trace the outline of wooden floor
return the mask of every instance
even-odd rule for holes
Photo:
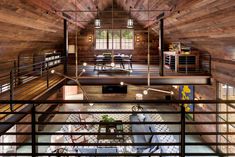
[[[89,76],[98,77],[110,77],[114,76],[133,77],[143,77],[148,75],[148,68],[147,64],[133,64],[133,68],[131,73],[129,70],[130,70],[128,66],[126,64],[125,69],[126,70],[117,70],[121,68],[117,64],[115,69],[113,69],[110,67],[108,67],[104,70],[100,70],[101,68],[99,67],[95,69],[94,70],[94,65],[92,65],[92,64],[85,67],[86,71],[87,72],[83,73],[82,77],[91,77]],[[164,76],[206,76],[204,75],[208,76],[208,74],[204,72],[200,71],[194,71],[186,73],[187,72],[177,72],[164,68]],[[149,69],[151,77],[154,77],[159,76],[159,66],[157,65],[151,65]],[[69,68],[69,74],[72,76],[74,76],[75,72],[75,65],[70,65]],[[78,71],[79,69],[80,73],[83,67],[79,66]]]
[[[41,78],[36,78],[36,79],[22,85],[21,85],[14,89],[14,99],[17,100],[31,100],[33,99],[48,89],[47,86],[46,76]],[[62,80],[62,78],[56,75],[50,75],[49,83],[49,87],[51,87],[55,85]],[[1,105],[0,110],[0,112],[5,112],[10,111],[10,105],[8,104],[4,104],[6,105]],[[3,100],[9,100],[9,91],[1,94],[0,95],[0,99]],[[14,107],[14,111],[18,109],[23,105],[19,104],[15,104]],[[0,119],[4,118],[7,115],[3,114],[0,114]]]

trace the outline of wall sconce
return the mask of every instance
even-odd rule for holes
[[[93,37],[91,36],[89,36],[88,39],[89,42],[92,42],[93,41]]]
[[[140,42],[140,35],[138,33],[136,36],[136,42]]]

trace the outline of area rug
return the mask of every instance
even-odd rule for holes
[[[100,122],[100,119],[101,121],[103,115],[107,115],[111,117],[116,120],[120,120],[123,122],[129,122],[130,120],[129,118],[131,114],[93,114],[94,118],[94,122]],[[67,122],[78,122],[79,120],[79,115],[77,114],[72,114],[68,117]],[[163,121],[163,120],[159,114],[149,114],[149,115],[153,121]],[[96,112],[100,112],[98,111],[107,112],[112,112],[114,111],[113,109],[109,109],[105,108],[106,109],[100,108],[98,109],[90,109],[87,111]],[[89,135],[89,138],[87,138],[89,144],[90,143],[97,143],[97,139],[96,135]],[[131,125],[125,124],[127,125],[123,125],[123,131],[126,132],[131,132]],[[92,125],[94,126],[89,129],[89,132],[98,132],[99,125]],[[100,142],[109,143],[115,143],[122,142],[124,141],[116,140],[105,140]],[[116,112],[127,111],[131,111],[131,109],[115,109],[115,113]],[[131,138],[129,135],[125,135],[124,138],[127,141],[131,140]],[[75,127],[79,127],[79,125],[75,125]],[[65,128],[67,127],[65,126],[64,126]],[[65,130],[67,130],[66,128]]]

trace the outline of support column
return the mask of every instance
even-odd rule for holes
[[[64,73],[66,76],[67,72],[68,60],[68,23],[66,19],[64,19],[64,50],[63,54],[64,60]]]
[[[160,62],[159,71],[159,75],[162,76],[164,75],[164,27],[163,29],[164,25],[164,21],[162,17],[159,21],[159,52]]]

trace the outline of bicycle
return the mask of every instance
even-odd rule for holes
[[[139,105],[134,105],[132,108],[133,113],[134,112],[143,111],[143,107],[142,107],[138,104]]]

